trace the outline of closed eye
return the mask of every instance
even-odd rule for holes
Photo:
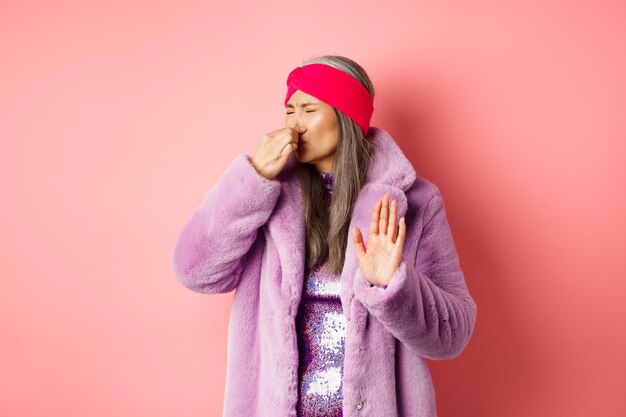
[[[289,115],[294,113],[296,112],[288,112],[285,114]],[[315,110],[310,110],[312,111],[306,111],[306,113],[315,112]]]

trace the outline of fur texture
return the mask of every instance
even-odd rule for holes
[[[440,360],[454,358],[461,353],[473,333],[477,309],[466,285],[446,216],[442,195],[433,183],[419,176],[388,132],[372,126],[370,131],[382,145],[374,155],[368,173],[368,181],[361,190],[355,205],[350,226],[360,227],[366,244],[370,218],[375,202],[386,193],[398,201],[398,218],[406,216],[407,233],[403,251],[403,260],[386,288],[370,286],[359,270],[351,235],[341,278],[341,302],[347,319],[343,385],[343,413],[345,417],[433,417],[437,415],[432,379],[425,359]],[[292,158],[275,180],[268,180],[256,171],[247,155],[239,154],[211,189],[181,232],[173,251],[172,264],[176,279],[187,288],[203,294],[225,293],[236,289],[229,322],[227,374],[225,390],[224,417],[264,416],[271,417],[296,417],[298,354],[295,321],[303,285],[305,250],[304,202]]]

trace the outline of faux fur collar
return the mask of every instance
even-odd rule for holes
[[[274,211],[267,224],[267,228],[279,254],[282,272],[281,293],[284,300],[283,306],[293,318],[296,314],[301,296],[304,278],[305,250],[304,201],[293,158],[291,157],[277,178],[281,183],[282,189]],[[366,244],[372,210],[376,201],[389,192],[390,200],[396,199],[398,203],[398,218],[405,216],[407,209],[407,200],[405,192],[412,186],[416,179],[416,171],[389,133],[379,127],[370,127],[369,132],[379,144],[372,156],[372,160],[368,169],[368,180],[359,193],[353,210],[350,228],[356,226],[361,230]],[[350,306],[353,296],[353,279],[358,266],[351,234],[349,234],[345,261],[341,276],[341,299],[345,316],[350,319]],[[356,314],[364,319],[365,314]]]

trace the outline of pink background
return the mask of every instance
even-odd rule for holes
[[[576,1],[318,2],[214,2],[183,1],[31,2],[3,1],[0,5],[0,181],[1,185],[0,310],[0,416],[221,416],[225,375],[227,322],[233,293],[204,297],[177,284],[170,263],[175,238],[209,189],[238,153],[253,154],[262,134],[282,127],[286,73],[311,55],[343,54],[364,65],[377,90],[372,124],[390,131],[421,175],[440,186],[471,295],[479,305],[475,335],[462,355],[451,361],[431,361],[440,417],[485,417],[626,416],[625,236],[626,188],[626,5],[620,1]]]

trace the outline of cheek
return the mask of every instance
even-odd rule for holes
[[[324,154],[334,151],[338,142],[339,128],[334,111],[331,113],[319,112],[311,113],[311,116],[307,124],[307,129],[311,138],[313,138],[310,149]]]
[[[339,129],[335,114],[333,113],[316,112],[313,117],[309,121],[309,128],[318,135],[323,136],[334,134],[336,135]]]

